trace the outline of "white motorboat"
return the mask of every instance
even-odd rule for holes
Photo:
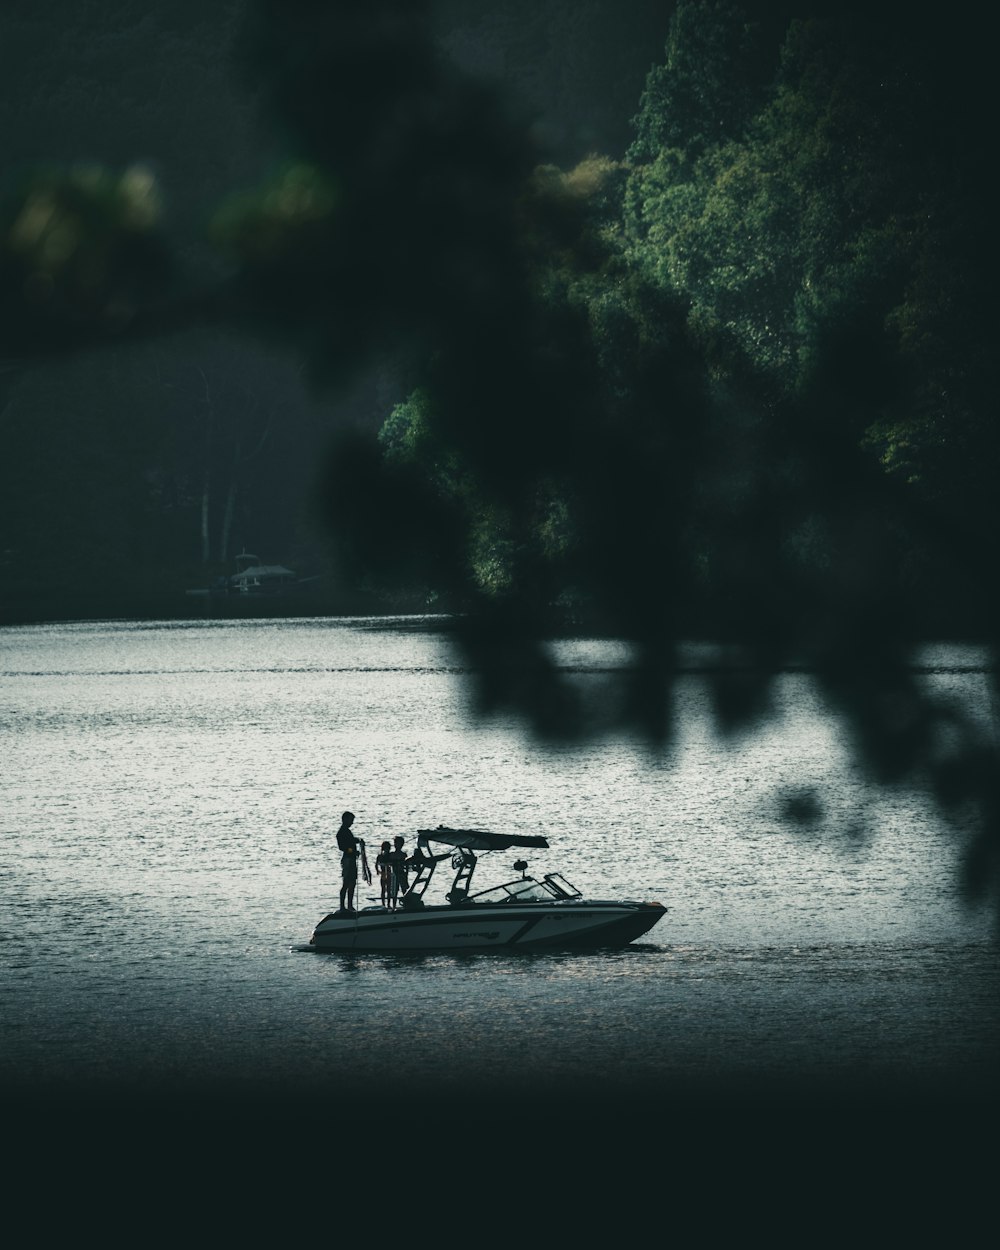
[[[512,867],[521,876],[474,894],[469,891],[478,853],[529,847],[548,848],[548,841],[542,836],[497,834],[478,830],[458,830],[440,826],[433,830],[419,830],[415,851],[406,864],[413,878],[395,911],[381,905],[328,913],[316,926],[308,943],[294,949],[321,952],[404,952],[565,949],[622,947],[649,931],[668,910],[660,902],[586,899],[560,872],[550,872],[537,879],[527,874],[527,861],[518,859]],[[442,903],[426,903],[424,896],[438,863],[450,858],[455,875]],[[431,843],[443,845],[448,849],[432,854]]]

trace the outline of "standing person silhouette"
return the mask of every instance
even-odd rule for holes
[[[406,866],[407,856],[404,846],[404,838],[398,834],[394,839],[394,848],[389,854],[388,858],[392,869],[391,888],[392,910],[397,908],[399,894],[404,893],[408,887],[408,876]]]
[[[341,851],[342,881],[340,892],[340,911],[349,914],[354,914],[354,895],[357,881],[359,853],[365,844],[350,831],[355,818],[353,812],[345,811],[342,815],[342,821],[336,835],[338,845]]]
[[[392,869],[390,851],[391,847],[389,841],[382,841],[380,852],[375,861],[375,867],[380,879],[381,903],[384,907],[389,907],[391,898]]]

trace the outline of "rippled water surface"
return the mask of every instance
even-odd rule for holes
[[[346,1054],[354,1081],[525,1080],[617,1088],[617,1082],[887,1075],[916,1079],[992,1074],[998,1033],[997,956],[988,915],[963,907],[958,887],[962,834],[943,829],[923,795],[873,789],[822,711],[804,673],[779,679],[776,719],[735,745],[716,737],[697,670],[678,684],[679,741],[663,760],[621,739],[565,751],[540,747],[503,719],[478,726],[467,707],[465,678],[444,634],[410,621],[353,620],[70,624],[0,629],[0,746],[2,798],[0,1078],[15,1082],[171,1089],[195,1082],[322,1086],[340,1079]],[[346,807],[369,844],[440,823],[546,834],[552,849],[528,853],[534,870],[560,869],[588,895],[658,898],[671,910],[647,938],[622,952],[517,956],[317,956],[292,952],[336,900],[340,877],[333,834]],[[989,718],[985,681],[974,652],[935,651],[928,677]],[[561,658],[586,683],[626,657],[614,643],[564,643]],[[788,817],[787,797],[808,791],[821,815],[805,827]],[[478,887],[510,877],[510,855],[482,856]]]

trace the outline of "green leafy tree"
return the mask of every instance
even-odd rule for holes
[[[744,10],[726,0],[698,3],[693,0],[679,0],[672,17],[663,62],[650,69],[633,124],[636,135],[627,155],[632,163],[647,163],[667,149],[676,149],[693,158],[741,134],[770,75],[769,51],[760,23],[749,20]]]
[[[832,341],[850,330],[854,369],[867,373],[864,397],[840,417],[893,473],[911,483],[913,502],[935,505],[921,532],[910,525],[908,570],[931,578],[943,575],[933,532],[946,533],[974,567],[983,557],[982,539],[994,526],[994,493],[987,484],[998,461],[996,435],[983,403],[994,382],[986,328],[994,319],[987,296],[985,196],[974,193],[982,178],[976,141],[978,110],[954,110],[952,78],[942,75],[936,46],[920,26],[893,27],[848,20],[792,22],[783,43],[780,69],[768,94],[727,140],[706,147],[698,124],[690,142],[674,132],[658,138],[652,122],[639,115],[640,132],[657,140],[637,143],[625,197],[628,255],[650,282],[690,300],[690,324],[718,356],[734,350],[784,396],[808,393]],[[983,600],[967,577],[964,601],[971,619],[982,612]],[[722,89],[710,60],[700,86],[709,95]],[[668,51],[675,62],[682,29],[679,9]],[[650,76],[662,95],[671,77],[664,66]],[[656,117],[655,96],[649,90],[645,101]],[[961,590],[952,579],[950,599]],[[925,602],[935,597],[925,582]]]

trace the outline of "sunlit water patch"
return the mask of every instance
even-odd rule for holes
[[[537,746],[510,719],[474,720],[462,665],[444,633],[387,620],[75,624],[0,630],[2,993],[0,1076],[12,1079],[135,1080],[164,1085],[194,1079],[327,1080],[338,1048],[349,1047],[362,1074],[391,1062],[400,1079],[417,1079],[432,1052],[456,1081],[482,1071],[510,1079],[683,1079],[722,1071],[755,1074],[986,1071],[997,1031],[996,956],[989,915],[964,908],[958,887],[963,833],[943,827],[928,795],[873,787],[802,672],[778,676],[772,718],[739,741],[721,739],[708,709],[704,656],[693,649],[676,686],[677,736],[661,759],[623,738],[564,749]],[[349,806],[367,843],[441,823],[545,834],[551,850],[530,852],[531,868],[560,869],[589,896],[657,898],[671,910],[646,940],[623,952],[587,955],[347,958],[293,953],[337,897],[340,870],[332,833]],[[989,721],[993,714],[979,656],[938,648],[924,658],[925,676]],[[555,649],[578,682],[598,682],[630,656],[607,640],[582,640]],[[510,875],[509,857],[481,857],[479,885]]]

